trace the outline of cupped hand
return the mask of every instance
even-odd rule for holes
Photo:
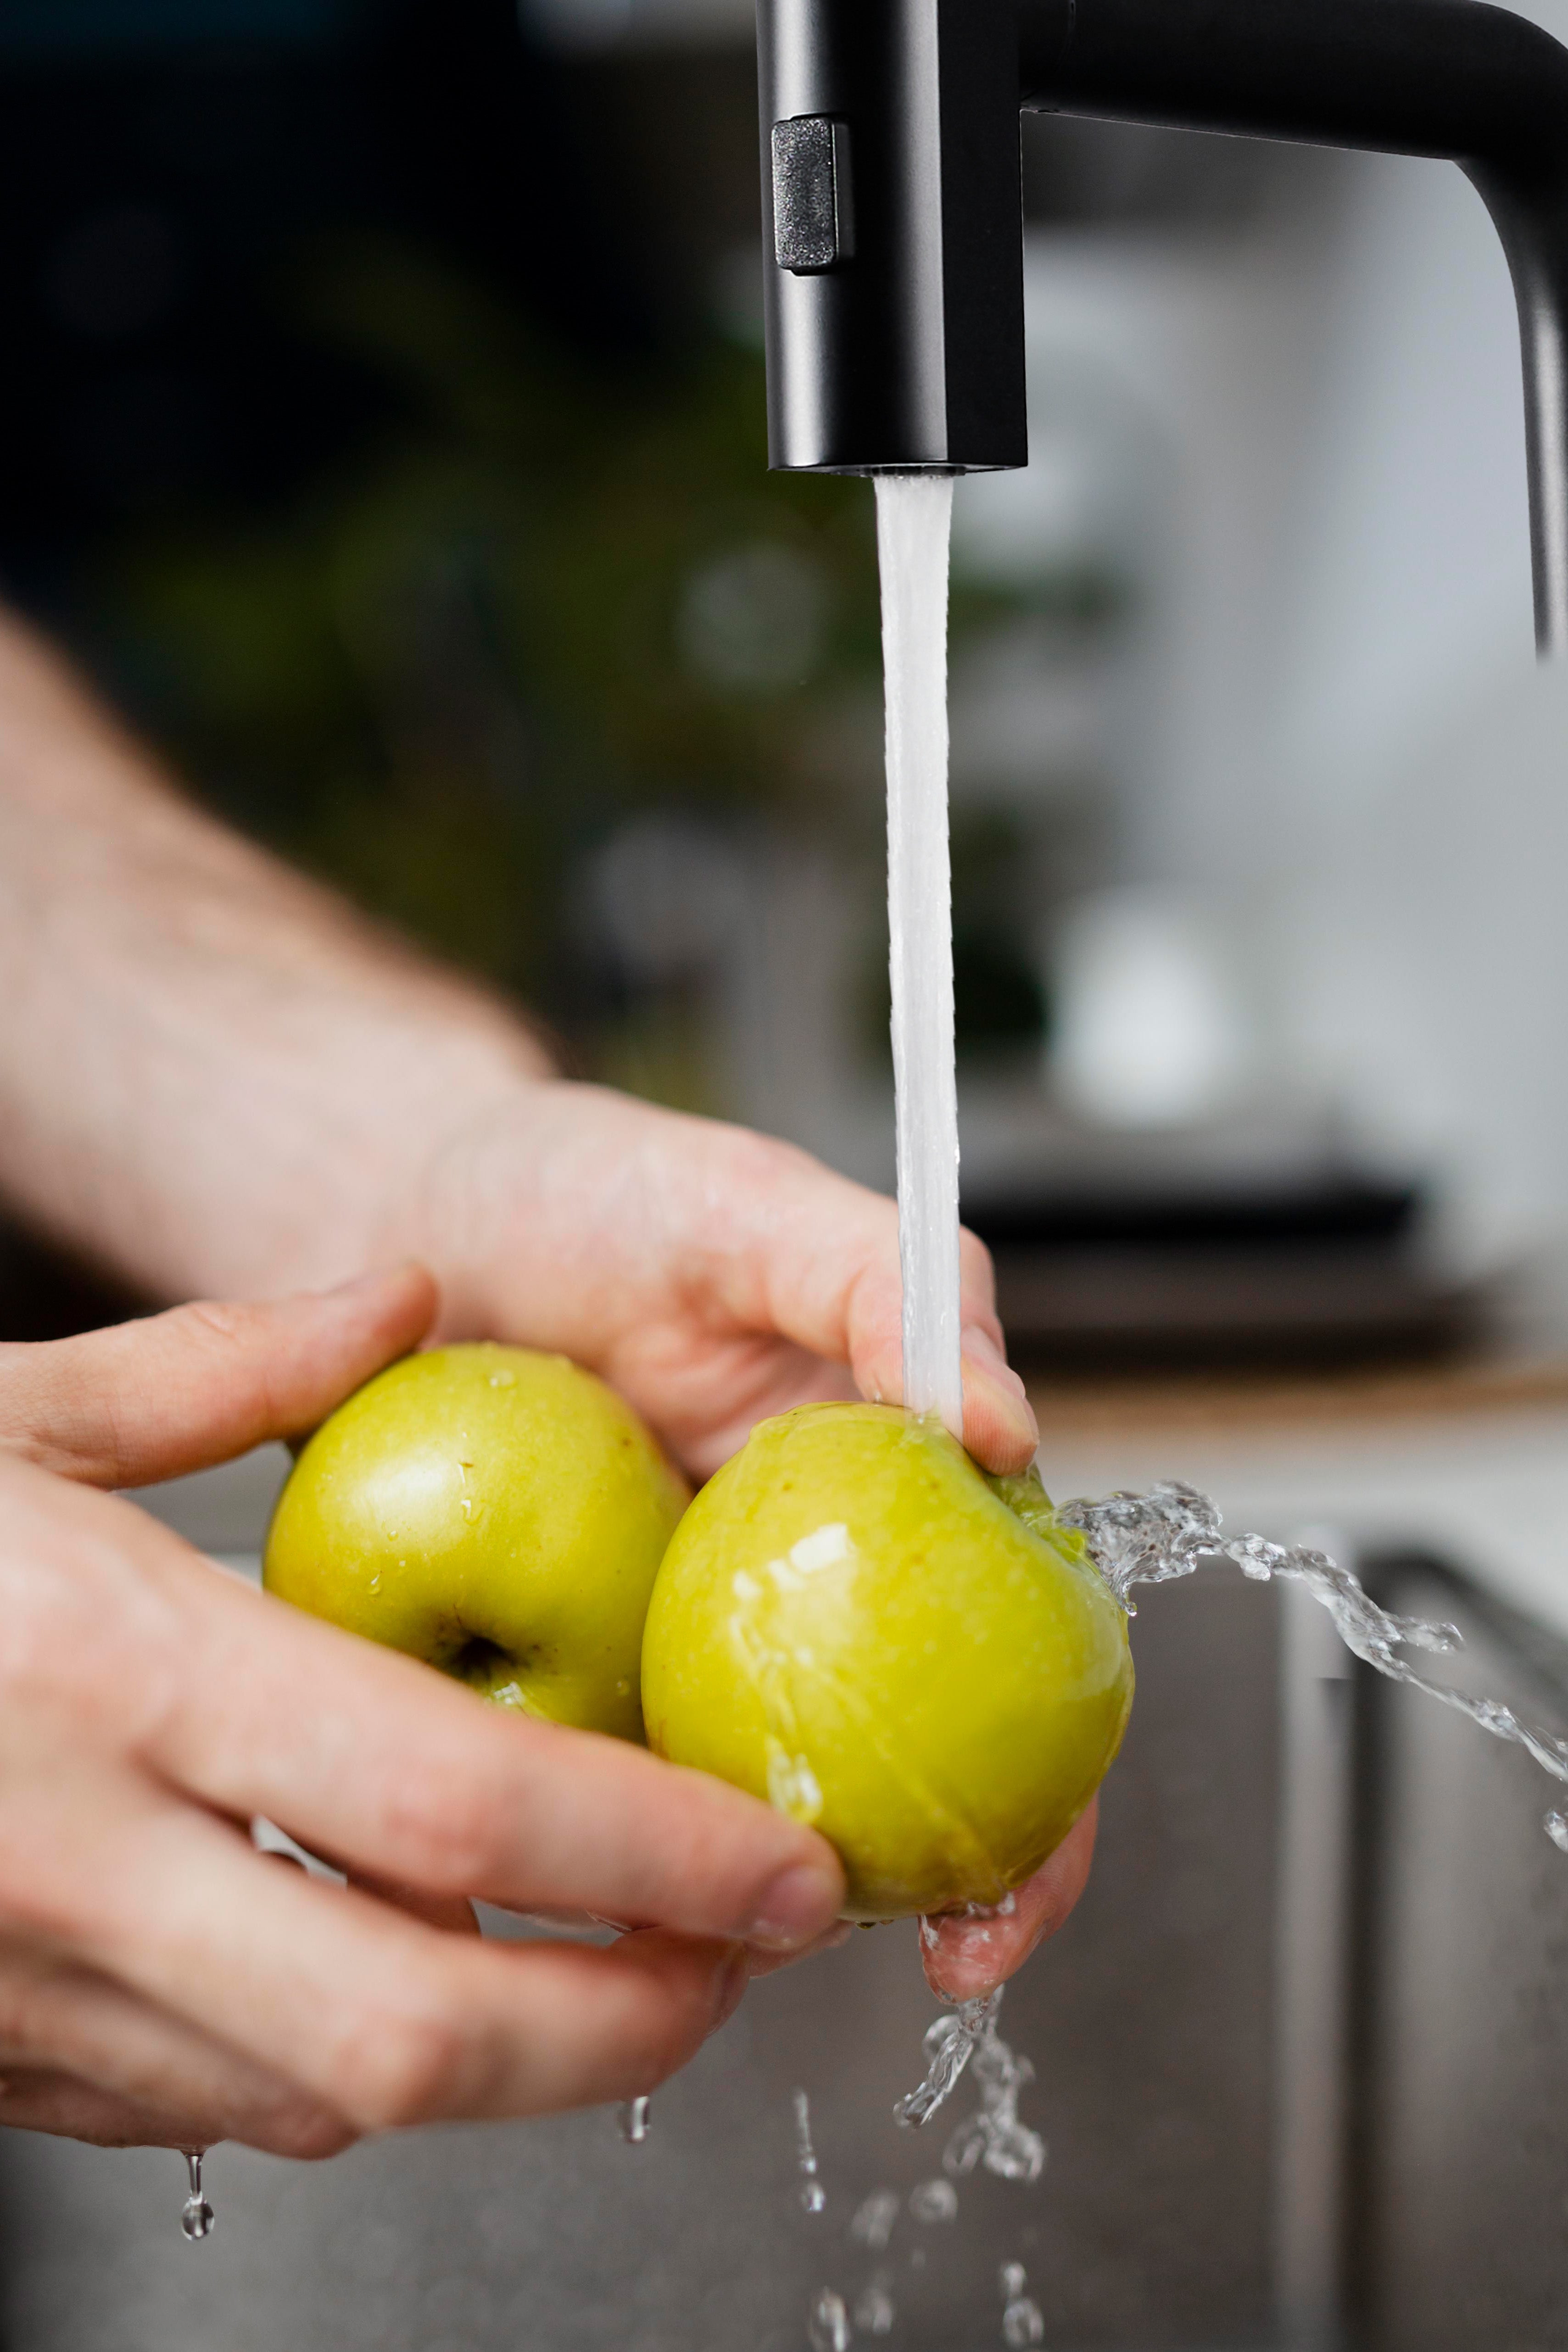
[[[469,1123],[447,1144],[421,1192],[410,1239],[442,1272],[444,1332],[558,1349],[601,1372],[642,1412],[674,1454],[701,1477],[735,1452],[756,1420],[809,1399],[855,1394],[901,1401],[901,1292],[896,1204],[834,1173],[796,1148],[735,1128],[668,1112],[595,1087],[549,1081],[527,1088]],[[960,1998],[1005,1979],[1067,1918],[1086,1883],[1096,1830],[1093,1807],[1004,1916],[941,1922],[924,1959],[933,1987]],[[987,1469],[1016,1473],[1032,1460],[1039,1435],[1022,1382],[1006,1363],[988,1252],[966,1232],[962,1249],[964,1444]]]
[[[644,2093],[688,2059],[740,1998],[752,1956],[805,1948],[831,1925],[844,1891],[837,1861],[822,1840],[739,1792],[618,1743],[491,1709],[425,1668],[293,1612],[221,1572],[127,1501],[86,1490],[169,1476],[310,1428],[344,1394],[420,1339],[436,1307],[429,1278],[415,1270],[265,1308],[198,1307],[47,1348],[0,1348],[0,2120],[98,2139],[194,2146],[229,2137],[287,2155],[325,2155],[363,2133],[434,2119],[525,2115]],[[470,1931],[469,1896],[508,1906],[650,1923],[609,1947],[483,1944]],[[348,1887],[310,1877],[255,1851],[247,1824],[260,1814],[349,1871]]]
[[[741,1445],[755,1421],[812,1399],[855,1395],[901,1402],[901,1297],[896,1204],[836,1174],[795,1147],[734,1127],[672,1113],[594,1087],[548,1081],[522,1088],[466,1124],[445,1146],[392,1229],[395,1242],[435,1266],[443,1286],[442,1332],[558,1349],[602,1374],[637,1407],[673,1454],[699,1478],[710,1475]],[[964,1443],[988,1470],[1016,1473],[1032,1459],[1039,1434],[1021,1381],[1006,1364],[989,1255],[976,1237],[964,1234],[962,1256]]]

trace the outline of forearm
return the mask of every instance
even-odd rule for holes
[[[404,1245],[397,1215],[381,1213],[398,1169],[549,1071],[546,1054],[503,1006],[376,931],[332,898],[185,803],[50,655],[12,620],[0,619],[0,1185],[28,1218],[104,1259],[154,1295],[261,1293],[345,1276],[377,1248]]]

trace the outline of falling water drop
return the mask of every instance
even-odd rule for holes
[[[883,2336],[890,2333],[897,2318],[897,2310],[891,2292],[891,2274],[885,2271],[878,2271],[856,2301],[854,2315],[856,2324],[866,2334]]]
[[[913,2219],[923,2224],[948,2223],[955,2220],[958,2209],[957,2194],[951,2182],[941,2179],[934,2179],[918,2186],[910,2193],[909,2205]]]
[[[807,2335],[812,2352],[848,2352],[853,2332],[847,2307],[842,2297],[833,2290],[825,2288],[815,2296],[808,2314]]]
[[[1004,2306],[1002,2330],[1005,2342],[1015,2352],[1024,2352],[1024,2348],[1041,2345],[1044,2336],[1044,2321],[1037,2303],[1026,2294],[1026,2273],[1021,2263],[1009,2263],[1002,2266],[999,2276]]]
[[[826,2202],[812,2137],[808,2094],[798,2087],[793,2094],[796,2129],[797,2158],[801,2179],[799,2193],[801,2207],[809,2215],[822,2214]]]
[[[619,2110],[619,2126],[621,2136],[628,2145],[640,2147],[647,2141],[649,2133],[651,2099],[647,2095],[641,2095],[623,2103]]]
[[[1544,1819],[1544,1826],[1547,1835],[1560,1850],[1568,1853],[1568,1817],[1558,1811],[1548,1811]]]
[[[182,2209],[181,2226],[186,2240],[194,2243],[203,2242],[210,2235],[215,2221],[214,2209],[204,2193],[203,2181],[204,2149],[183,2150],[187,2166],[189,2192]]]
[[[858,2209],[850,2223],[849,2233],[856,2242],[875,2252],[881,2252],[887,2247],[899,2214],[900,2201],[896,2191],[882,2188],[871,2193]]]

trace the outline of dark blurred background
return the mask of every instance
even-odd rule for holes
[[[409,933],[528,1003],[581,1074],[791,1136],[869,1182],[891,1184],[875,555],[869,487],[765,471],[753,56],[741,0],[0,0],[0,586],[65,641],[204,801]],[[1110,1366],[1432,1353],[1474,1337],[1485,1280],[1552,1226],[1564,1137],[1521,1094],[1479,1112],[1498,1068],[1494,950],[1475,939],[1459,1015],[1439,1004],[1420,1035],[1381,942],[1391,882],[1410,854],[1400,795],[1430,724],[1456,706],[1453,614],[1424,614],[1409,581],[1489,582],[1499,645],[1529,638],[1516,349],[1495,311],[1501,257],[1446,268],[1440,302],[1508,425],[1479,430],[1463,370],[1431,352],[1432,315],[1372,298],[1413,275],[1390,241],[1421,167],[1027,117],[1032,467],[960,489],[953,604],[955,950],[967,1213],[999,1249],[1005,1303],[1020,1342]],[[1481,469],[1409,522],[1376,387],[1396,359]],[[11,1234],[0,1244],[6,1329],[37,1336],[125,1303]],[[1403,733],[1356,698],[1358,667],[1382,643],[1380,679],[1403,681]],[[1451,257],[1456,223],[1421,181],[1422,218]],[[1388,592],[1342,646],[1375,556]],[[1462,852],[1435,878],[1451,901],[1472,861]],[[1377,787],[1346,801],[1357,759]]]

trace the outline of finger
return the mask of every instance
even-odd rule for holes
[[[862,1395],[889,1402],[902,1402],[902,1297],[896,1206],[789,1147],[717,1127],[708,1131],[707,1149],[721,1164],[700,1196],[718,1195],[739,1205],[740,1224],[715,1242],[701,1236],[711,1278],[749,1328],[779,1332],[818,1358],[850,1367]],[[1012,1473],[1027,1466],[1038,1444],[1038,1428],[1020,1380],[1006,1363],[989,1254],[973,1235],[963,1234],[961,1247],[965,1444],[984,1467]]]
[[[218,2135],[208,2134],[205,2116],[166,2114],[143,2108],[64,2074],[25,2068],[8,2068],[0,2074],[0,2126],[68,2137],[106,2147],[156,2146],[174,2149],[213,2146]]]
[[[0,1884],[8,1934],[105,1977],[297,2085],[358,2131],[437,2119],[531,2114],[643,2092],[684,2062],[729,2011],[745,1983],[746,1952],[738,1944],[653,1932],[628,1936],[610,1949],[556,1945],[508,1946],[437,1932],[361,1894],[282,1868],[255,1852],[244,1832],[115,1764],[108,1767],[37,1720],[5,1726],[41,1765],[23,1804],[0,1808]],[[483,1722],[484,1708],[454,1693]]]
[[[416,1886],[350,1867],[344,1872],[347,1884],[441,1932],[476,1937],[482,1932],[471,1903],[466,1897],[429,1893]]]
[[[199,2146],[227,2137],[290,2157],[321,2157],[340,2151],[353,2137],[343,2120],[284,2078],[92,1970],[10,1944],[0,1948],[0,2077],[15,2093],[23,2080],[57,2107],[64,2097],[63,2084],[102,2103],[105,2119],[89,2136],[101,2138],[105,2130],[172,2146]],[[0,2123],[18,2120],[11,2107],[0,2104]],[[47,2127],[76,2131],[69,2121]]]
[[[229,1816],[278,1821],[309,1851],[336,1857],[360,1873],[434,1896],[479,1898],[521,1912],[542,1908],[654,1922],[689,1934],[797,1949],[830,1927],[844,1902],[843,1871],[830,1846],[814,1832],[710,1776],[670,1766],[631,1746],[489,1706],[434,1672],[213,1574],[163,1529],[124,1507],[79,1494],[70,1499],[82,1517],[114,1511],[116,1539],[155,1559],[177,1587],[182,1673],[168,1677],[142,1752],[164,1780]]]
[[[841,1948],[856,1931],[854,1923],[841,1920],[801,1949],[791,1952],[752,1952],[750,1960],[750,1976],[752,1980],[757,1980],[799,1962],[810,1959]]]
[[[29,1892],[38,1924],[152,2002],[182,2015],[198,1986],[202,2025],[264,2065],[284,2052],[291,2079],[358,2131],[447,2119],[523,2116],[646,2092],[688,2060],[732,2008],[747,1979],[743,1948],[652,1932],[630,1935],[607,1950],[570,1945],[503,1946],[434,1932],[361,1894],[270,1867],[225,1826],[150,1790],[139,1799],[102,1806],[111,1833],[93,1869],[89,1904],[79,1868]]]
[[[830,1846],[815,1832],[712,1778],[664,1764],[638,1748],[496,1709],[436,1672],[313,1619],[214,1570],[178,1538],[132,1507],[12,1464],[2,1477],[8,1542],[0,1564],[0,1611],[10,1650],[7,1707],[0,1712],[0,1758],[29,1781],[28,1808],[0,1808],[0,1889],[25,1884],[38,1844],[23,1832],[65,1801],[58,1774],[85,1766],[79,1727],[84,1716],[123,1742],[165,1786],[189,1792],[230,1820],[278,1822],[310,1852],[339,1856],[362,1872],[436,1895],[477,1897],[523,1913],[539,1907],[650,1921],[694,1935],[796,1948],[824,1931],[843,1906],[843,1872]],[[68,1539],[84,1567],[66,1607],[50,1605],[47,1584],[26,1570]],[[22,1700],[59,1723],[44,1771],[37,1727],[21,1727]],[[74,1837],[84,1823],[61,1822],[60,1835]]]
[[[433,1279],[421,1267],[409,1265],[360,1278],[338,1290],[263,1305],[196,1304],[65,1341],[0,1347],[0,1445],[66,1477],[102,1487],[142,1486],[232,1458],[269,1439],[291,1438],[316,1426],[345,1395],[416,1344],[432,1322],[437,1301]]]
[[[1098,1801],[1094,1800],[1047,1863],[1016,1894],[1012,1912],[976,1917],[952,1916],[931,1921],[934,1941],[922,1937],[922,1959],[931,1990],[950,2000],[967,2000],[988,1991],[1013,1975],[1035,1949],[1063,1926],[1082,1894],[1089,1874],[1097,1832]]]

